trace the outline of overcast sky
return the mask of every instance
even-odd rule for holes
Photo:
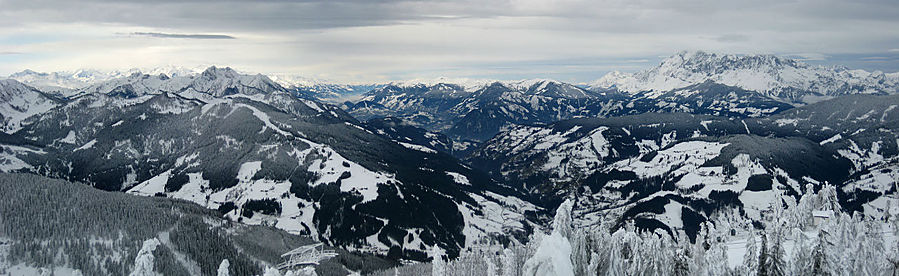
[[[345,82],[360,82],[439,77],[459,77],[513,79],[545,77],[574,82],[594,80],[610,70],[631,71],[651,67],[663,57],[681,50],[703,50],[738,54],[769,53],[797,57],[821,64],[843,64],[853,68],[899,72],[899,5],[896,0],[814,1],[623,0],[603,1],[571,0],[548,1],[526,0],[398,1],[386,0],[258,1],[166,0],[162,1],[48,0],[0,0],[0,74],[4,75],[28,68],[40,71],[74,70],[79,68],[118,69],[170,65],[195,66],[212,64],[230,66],[243,71],[293,74]]]

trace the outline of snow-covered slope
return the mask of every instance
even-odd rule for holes
[[[166,66],[161,67],[141,69],[135,68],[127,70],[109,70],[109,71],[90,69],[83,69],[72,71],[46,72],[38,72],[31,70],[24,70],[10,75],[6,78],[17,80],[21,82],[40,89],[45,92],[57,94],[61,96],[68,96],[73,91],[104,82],[119,78],[135,75],[136,73],[156,76],[165,75],[168,77],[184,77],[198,74],[204,69],[200,68],[189,68],[177,66]]]
[[[20,129],[24,121],[30,117],[46,112],[55,107],[60,105],[60,101],[34,88],[17,81],[8,79],[6,80],[0,80],[0,123],[2,123],[2,132],[11,133]]]
[[[701,51],[683,51],[663,60],[661,64],[650,69],[632,74],[613,72],[589,84],[593,89],[615,89],[631,93],[650,90],[659,91],[667,91],[691,85],[710,81],[760,92],[772,97],[792,102],[817,102],[823,96],[829,97],[850,94],[894,94],[899,92],[899,74],[886,74],[882,72],[869,72],[861,70],[852,70],[842,67],[834,67],[812,66],[797,60],[770,55],[751,55],[741,56],[710,53]]]
[[[442,152],[407,145],[372,131],[335,106],[301,98],[264,76],[239,74],[228,68],[211,67],[199,75],[175,78],[138,74],[95,85],[81,91],[63,105],[36,116],[5,142],[22,150],[5,151],[4,160],[25,162],[8,169],[39,173],[87,183],[100,189],[183,199],[220,211],[230,218],[247,223],[271,225],[294,233],[306,235],[333,245],[388,254],[396,258],[425,259],[423,252],[437,244],[455,255],[465,246],[486,236],[526,233],[529,223],[523,214],[536,212],[538,208],[515,197],[519,194]]]
[[[95,70],[82,69],[70,72],[53,72],[47,73],[30,70],[26,70],[9,75],[8,79],[14,79],[27,84],[44,89],[53,88],[76,89],[84,87],[88,85],[105,81],[112,79],[129,75],[127,72],[116,71],[106,72]]]
[[[601,119],[575,119],[542,126],[520,126],[501,133],[484,144],[469,160],[473,166],[484,168],[511,185],[528,191],[550,206],[569,195],[578,193],[583,201],[582,215],[588,220],[614,219],[620,222],[636,219],[639,227],[696,233],[698,224],[713,215],[722,206],[737,206],[750,219],[762,221],[777,189],[793,201],[806,191],[806,184],[819,190],[825,182],[837,186],[841,205],[846,209],[877,217],[889,210],[888,198],[895,196],[894,185],[899,179],[896,172],[899,153],[899,112],[895,112],[899,96],[853,95],[816,103],[768,117],[738,119],[713,116],[670,113],[647,114]]]

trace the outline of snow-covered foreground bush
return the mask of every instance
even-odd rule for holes
[[[899,231],[899,216],[874,218],[842,213],[836,201],[835,187],[825,186],[816,193],[807,193],[796,204],[774,204],[768,211],[768,220],[754,225],[734,210],[721,211],[709,222],[704,223],[694,241],[682,234],[672,234],[659,230],[654,232],[642,231],[629,222],[617,228],[610,224],[573,229],[571,216],[572,202],[567,200],[558,210],[549,234],[536,232],[528,243],[506,246],[488,245],[469,248],[454,260],[432,263],[432,272],[442,271],[441,275],[724,275],[895,275],[899,270],[899,251],[896,238]],[[395,275],[392,270],[378,275]],[[396,274],[405,275],[400,268]]]

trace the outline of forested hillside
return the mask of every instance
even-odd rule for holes
[[[152,270],[163,275],[216,275],[222,260],[228,260],[230,275],[261,275],[265,269],[282,261],[280,255],[294,248],[315,242],[271,227],[245,225],[224,219],[221,214],[187,201],[155,197],[136,196],[118,192],[101,191],[79,183],[74,183],[27,174],[0,174],[0,275],[40,275],[45,272],[67,275],[77,273],[84,275],[126,275],[136,269],[135,261],[145,242],[156,240],[159,244],[152,252]],[[393,262],[367,255],[351,253],[338,249],[339,257],[324,262],[317,269],[318,275],[345,275],[352,271],[370,271],[392,266]]]

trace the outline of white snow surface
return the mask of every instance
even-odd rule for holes
[[[220,264],[217,270],[217,276],[230,276],[229,268],[230,266],[228,259],[224,259]]]
[[[466,176],[459,173],[453,172],[446,172],[446,174],[452,177],[455,182],[461,185],[463,185],[470,186],[471,184],[467,177]]]
[[[7,78],[16,80],[41,89],[54,90],[62,90],[59,92],[64,92],[71,91],[86,87],[90,85],[133,75],[136,73],[157,76],[164,74],[169,77],[177,77],[194,75],[202,72],[205,67],[196,67],[190,68],[170,65],[152,68],[135,68],[124,70],[116,70],[80,69],[72,71],[42,72],[38,72],[31,70],[26,70],[9,75]]]
[[[0,80],[0,114],[2,114],[2,130],[7,133],[12,133],[17,131],[22,128],[23,121],[33,116],[44,113],[58,106],[59,104],[35,89],[14,80]]]
[[[665,59],[658,66],[635,73],[612,72],[590,83],[589,86],[603,89],[616,88],[622,91],[633,93],[650,90],[667,91],[709,81],[761,92],[777,98],[783,93],[791,90],[812,91],[829,96],[845,93],[870,93],[878,91],[893,94],[899,89],[899,79],[896,75],[834,67],[812,66],[796,60],[772,55],[747,55],[743,56],[711,53],[700,51],[683,51]],[[844,90],[849,86],[856,87],[849,91]],[[814,99],[801,99],[814,101]]]
[[[407,148],[427,153],[435,154],[437,151],[432,149],[425,146],[410,143],[402,142],[397,141],[399,144]]]

